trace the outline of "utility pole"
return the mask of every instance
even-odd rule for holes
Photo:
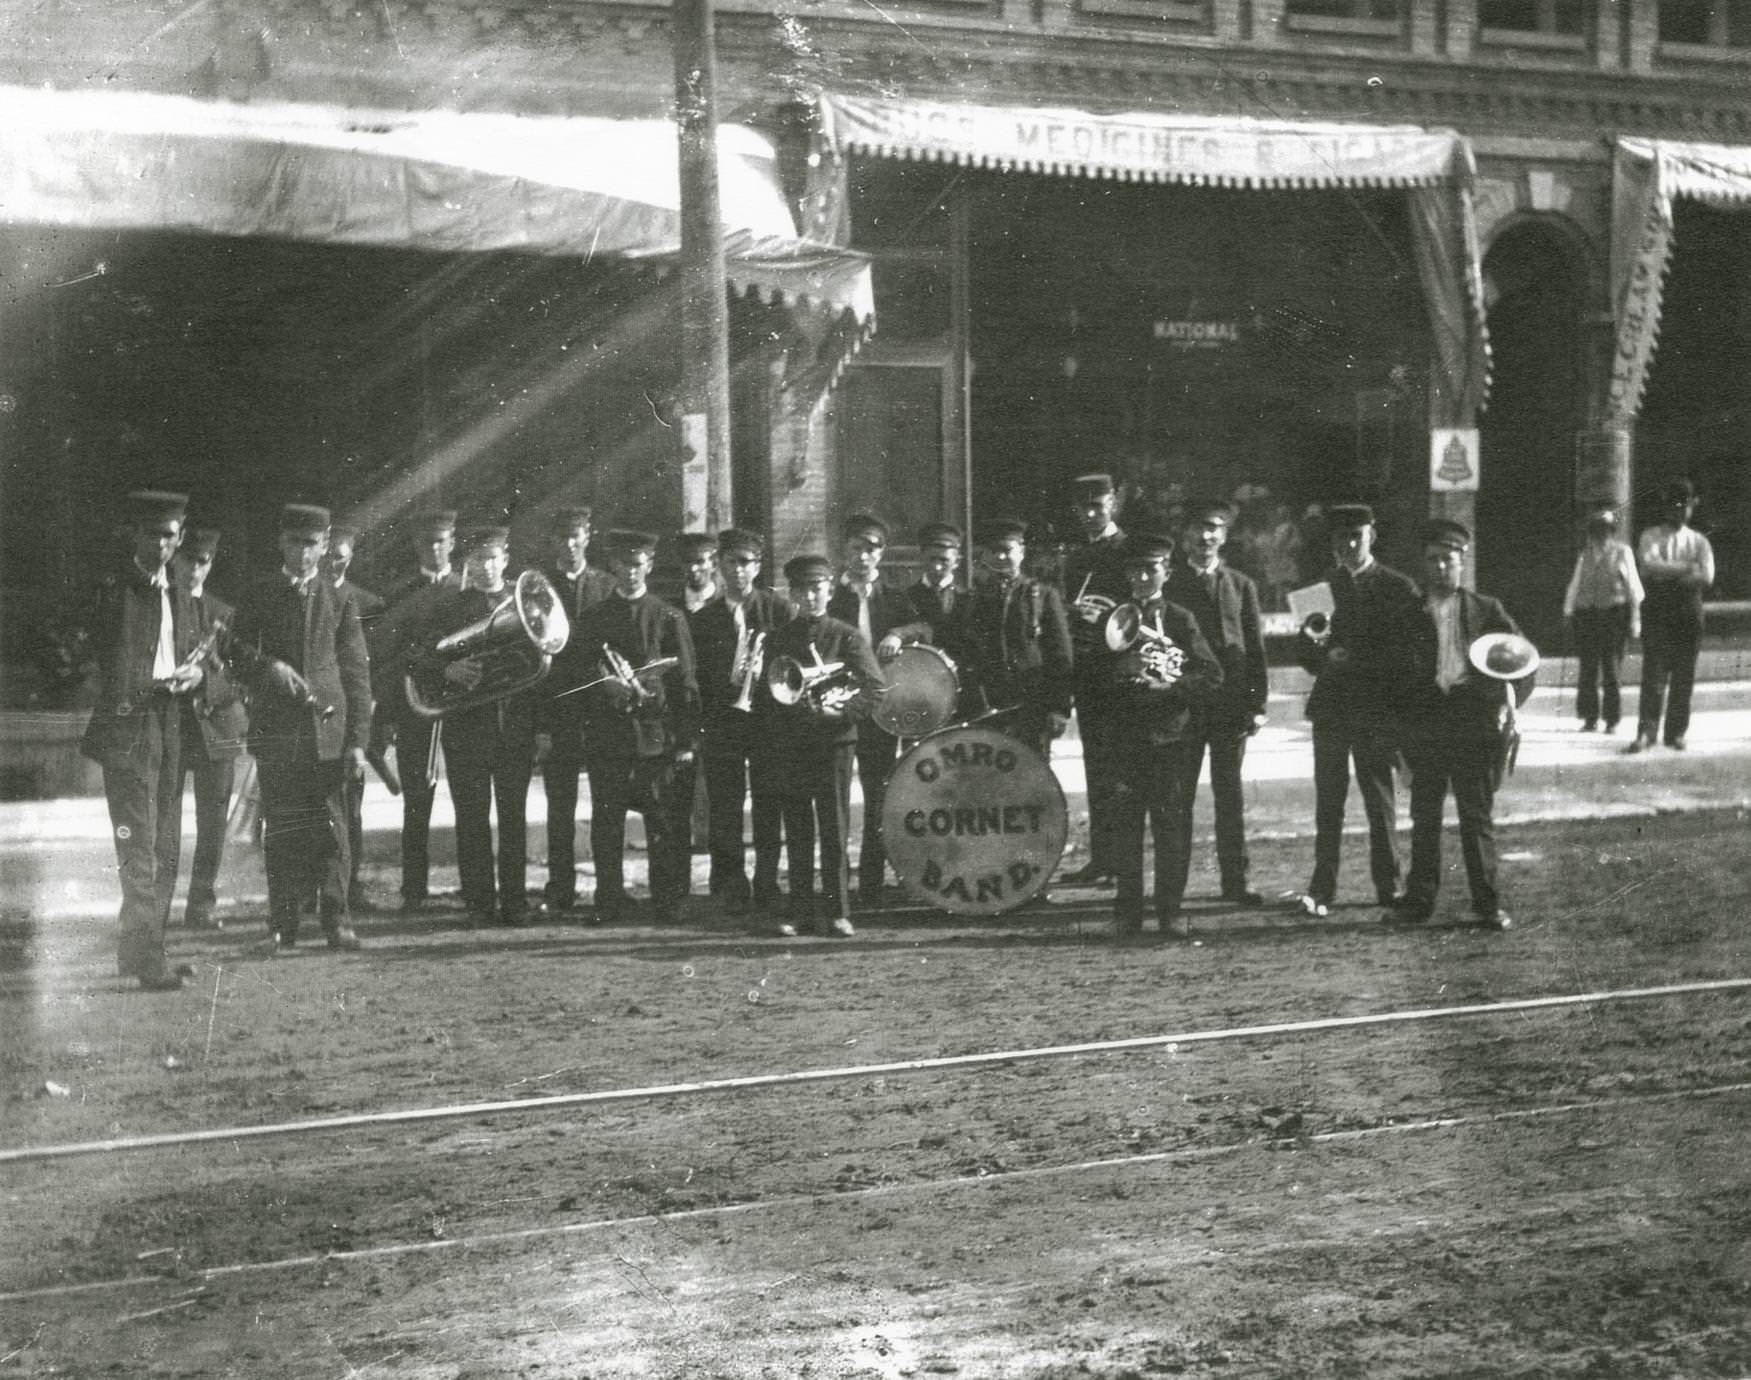
[[[680,375],[680,423],[686,455],[683,465],[683,529],[716,531],[734,524],[730,454],[728,305],[718,180],[715,83],[715,39],[712,0],[671,0],[679,154],[682,317]]]

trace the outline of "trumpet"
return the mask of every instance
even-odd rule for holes
[[[1300,629],[1301,634],[1317,646],[1324,646],[1329,640],[1331,633],[1330,617],[1322,611],[1313,611],[1303,620]]]
[[[163,680],[155,680],[120,701],[113,712],[119,717],[128,717],[143,706],[157,693],[175,693],[171,682],[202,664],[213,653],[226,627],[224,620],[215,620],[211,629],[187,654],[176,666],[169,677]]]
[[[752,699],[756,681],[762,669],[764,658],[765,632],[756,632],[750,637],[744,628],[739,637],[735,666],[732,672],[732,681],[739,683],[739,693],[732,705],[734,709],[744,712],[752,712]]]
[[[1144,622],[1142,611],[1136,604],[1126,603],[1114,607],[1104,623],[1103,634],[1107,648],[1114,653],[1128,652],[1142,643],[1141,662],[1147,678],[1165,684],[1171,684],[1180,678],[1184,671],[1185,652],[1167,633]]]
[[[644,684],[643,677],[657,674],[679,664],[679,658],[674,656],[658,657],[639,667],[633,667],[627,658],[604,643],[602,664],[607,668],[607,673],[556,694],[555,699],[575,694],[611,682],[618,683],[633,692],[637,704],[651,699],[655,692]]]
[[[842,713],[859,692],[852,670],[843,662],[823,662],[811,642],[812,664],[805,664],[792,656],[775,657],[765,673],[768,688],[776,703],[787,706],[803,703],[816,713]]]

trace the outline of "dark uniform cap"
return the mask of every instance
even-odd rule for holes
[[[1466,526],[1456,521],[1445,519],[1433,519],[1425,523],[1422,532],[1422,539],[1425,546],[1439,546],[1455,550],[1465,550],[1472,542],[1472,533]]]
[[[659,543],[656,535],[647,531],[632,529],[616,529],[607,533],[606,544],[611,555],[628,556],[641,553],[654,555]]]
[[[950,523],[929,523],[920,528],[916,538],[920,547],[940,547],[958,550],[964,546],[963,535],[959,528]]]
[[[792,584],[806,584],[818,579],[825,579],[830,581],[833,577],[833,565],[826,557],[818,555],[799,555],[786,562],[784,568],[785,578]]]
[[[714,554],[717,549],[717,539],[708,533],[691,532],[681,534],[676,541],[684,559],[690,560],[701,555]]]
[[[458,515],[455,510],[434,510],[422,514],[415,520],[420,534],[433,537],[453,533],[457,525]]]
[[[1096,500],[1115,493],[1116,489],[1113,478],[1109,473],[1097,472],[1077,476],[1071,480],[1073,494],[1079,501],[1086,502]]]
[[[222,531],[215,527],[194,527],[186,533],[181,550],[184,555],[196,561],[209,561],[215,558]]]
[[[557,510],[550,519],[549,531],[554,534],[567,534],[581,527],[588,528],[593,527],[593,510],[587,506],[575,506]]]
[[[1188,523],[1219,523],[1225,527],[1231,525],[1236,515],[1236,510],[1233,504],[1221,499],[1211,499],[1191,502],[1183,508],[1183,520]]]
[[[992,546],[1009,541],[1026,541],[1028,525],[1023,519],[1001,516],[983,520],[978,525],[978,541],[980,545]]]
[[[1663,501],[1669,505],[1693,502],[1697,496],[1693,482],[1687,478],[1679,478],[1665,485],[1662,492]]]
[[[1334,531],[1354,530],[1375,524],[1375,515],[1370,505],[1359,503],[1337,503],[1325,505],[1323,513],[1329,528]]]
[[[1175,540],[1163,533],[1128,533],[1123,546],[1123,558],[1127,567],[1170,558],[1175,550]]]
[[[720,555],[759,558],[764,556],[765,542],[761,534],[747,529],[731,528],[718,533],[717,546]]]
[[[510,529],[506,526],[500,525],[483,524],[468,528],[462,543],[467,551],[474,551],[494,546],[508,550],[510,538]]]
[[[842,540],[849,540],[859,536],[873,538],[885,546],[888,542],[889,530],[885,522],[871,514],[856,514],[847,518],[842,525]]]
[[[283,506],[278,529],[283,534],[293,534],[308,537],[321,537],[329,531],[332,519],[330,509],[317,505],[292,503]]]
[[[186,518],[188,499],[186,494],[157,490],[136,490],[127,494],[126,501],[129,519],[137,523],[152,523],[168,521],[182,521]]]

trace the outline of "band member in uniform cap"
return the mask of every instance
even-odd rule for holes
[[[1137,534],[1127,539],[1123,559],[1129,585],[1129,602],[1137,608],[1144,633],[1128,651],[1096,653],[1116,711],[1123,715],[1130,741],[1119,762],[1112,795],[1117,893],[1114,910],[1120,937],[1133,937],[1143,932],[1143,854],[1146,829],[1152,830],[1154,850],[1153,905],[1162,937],[1187,934],[1181,910],[1189,865],[1189,831],[1182,818],[1190,809],[1190,776],[1186,764],[1197,739],[1193,713],[1221,688],[1223,671],[1190,613],[1162,597],[1175,544],[1165,535]]]
[[[180,737],[181,771],[192,780],[195,805],[196,837],[184,919],[189,928],[224,928],[215,912],[217,875],[222,861],[238,759],[243,750],[248,722],[242,695],[229,676],[217,650],[219,632],[233,623],[233,608],[205,591],[222,535],[215,527],[194,527],[188,533],[175,558],[176,576],[189,595],[197,641],[213,640],[213,648],[202,660],[204,679],[184,700]]]
[[[615,587],[609,597],[585,613],[571,635],[601,661],[590,678],[609,677],[581,695],[586,700],[585,747],[592,802],[591,840],[596,868],[595,917],[598,923],[618,923],[630,914],[624,875],[625,822],[628,809],[640,810],[645,827],[651,899],[660,918],[676,919],[690,888],[690,864],[674,837],[672,796],[675,764],[691,761],[698,747],[699,696],[692,641],[683,615],[647,590],[657,543],[655,535],[638,531],[618,531],[608,534],[608,565]],[[659,671],[638,674],[666,658],[673,662]]]
[[[718,577],[716,536],[703,532],[680,533],[675,543],[682,565],[683,581],[678,609],[687,623],[694,644],[696,663],[696,676],[700,675],[698,621],[700,613],[722,601]],[[698,755],[685,761],[677,761],[670,797],[674,812],[671,825],[675,845],[681,857],[690,860],[695,848],[695,828],[703,786]],[[701,705],[706,689],[701,678]]]
[[[1226,502],[1194,502],[1185,510],[1180,549],[1164,591],[1165,598],[1192,613],[1224,671],[1221,691],[1193,708],[1193,734],[1186,754],[1188,807],[1183,813],[1188,854],[1197,783],[1206,749],[1208,753],[1222,899],[1245,906],[1261,906],[1263,897],[1248,887],[1242,771],[1246,742],[1266,721],[1268,674],[1257,589],[1251,579],[1223,562],[1221,555],[1235,511]]]
[[[130,550],[93,593],[90,628],[98,659],[98,696],[81,742],[81,752],[101,766],[122,890],[117,971],[151,991],[179,989],[187,972],[166,965],[165,936],[178,867],[181,831],[180,735],[185,699],[204,683],[203,667],[189,656],[196,649],[195,616],[185,588],[171,579],[168,567],[183,535],[187,498],[179,493],[140,490],[126,496]]]
[[[764,676],[775,632],[791,619],[792,609],[782,596],[756,585],[766,544],[759,533],[733,528],[718,534],[716,549],[721,594],[690,619],[697,656],[703,719],[702,749],[709,823],[710,894],[732,914],[753,906],[765,910],[776,906],[782,833],[781,804],[772,779],[775,751],[753,709],[764,690]],[[747,874],[743,829],[744,802],[751,808],[754,855],[752,887]]]
[[[1380,904],[1394,902],[1400,873],[1394,783],[1398,702],[1410,681],[1409,636],[1420,609],[1416,586],[1405,576],[1373,559],[1374,513],[1366,504],[1339,504],[1324,510],[1335,567],[1328,576],[1334,607],[1324,636],[1304,626],[1296,642],[1297,661],[1316,678],[1305,709],[1312,724],[1315,797],[1315,863],[1311,881],[1299,904],[1305,914],[1323,916],[1335,899],[1347,794],[1352,761],[1369,828],[1371,877]]]
[[[789,656],[805,668],[820,663],[842,663],[847,683],[832,697],[805,692],[795,705],[780,705],[768,694],[761,703],[763,730],[771,735],[789,865],[790,915],[778,928],[782,936],[816,932],[845,936],[855,933],[849,915],[849,871],[845,850],[852,756],[859,725],[886,686],[869,641],[858,628],[827,613],[833,596],[833,568],[823,556],[801,555],[783,567],[797,615],[770,637],[768,659]],[[816,837],[819,836],[821,901],[815,899]]]
[[[1117,523],[1118,493],[1110,473],[1089,473],[1072,479],[1072,497],[1083,539],[1066,552],[1063,590],[1069,606],[1076,661],[1074,696],[1088,792],[1090,824],[1090,862],[1061,879],[1070,884],[1099,884],[1112,881],[1115,870],[1110,855],[1111,828],[1110,793],[1128,749],[1126,727],[1114,704],[1115,693],[1104,671],[1103,619],[1107,611],[1130,596],[1124,563],[1125,535]]]
[[[337,592],[350,593],[356,604],[369,653],[376,652],[379,619],[385,608],[385,601],[350,579],[349,574],[360,532],[356,525],[336,523],[331,528],[327,550],[322,561],[323,575],[332,582]],[[345,787],[350,855],[348,889],[350,910],[356,912],[372,909],[360,880],[363,858],[362,806],[364,791],[364,776],[347,779]],[[392,693],[389,686],[379,684],[375,673],[376,659],[373,655],[373,693],[374,707]]]
[[[389,586],[374,645],[373,683],[381,692],[382,707],[377,724],[377,747],[395,746],[402,789],[401,874],[400,893],[404,909],[425,905],[429,894],[429,824],[436,792],[435,760],[440,724],[415,713],[407,702],[403,682],[410,660],[427,654],[431,648],[418,645],[440,604],[461,588],[461,575],[452,565],[457,515],[453,510],[439,510],[421,515],[415,522],[414,537],[419,567],[412,573]]]
[[[331,948],[356,949],[360,942],[352,929],[347,891],[350,857],[344,787],[348,776],[363,776],[371,718],[370,666],[356,600],[321,576],[319,566],[329,535],[330,513],[317,505],[288,504],[280,520],[281,571],[253,586],[239,607],[230,645],[231,663],[247,677],[251,694],[250,746],[257,763],[265,830],[265,855],[273,948],[293,946],[303,911],[314,899]]]
[[[1426,921],[1433,911],[1441,875],[1441,840],[1446,796],[1450,787],[1455,802],[1472,911],[1483,926],[1504,930],[1512,924],[1501,904],[1492,811],[1501,768],[1502,721],[1507,693],[1522,704],[1534,687],[1532,674],[1510,684],[1479,674],[1467,656],[1474,640],[1491,633],[1519,634],[1517,625],[1498,600],[1461,587],[1470,533],[1461,523],[1437,519],[1427,524],[1423,533],[1425,591],[1412,632],[1412,678],[1404,703],[1404,751],[1409,764],[1412,826],[1411,862],[1405,889],[1389,917],[1404,924]]]
[[[1643,651],[1637,737],[1625,751],[1643,752],[1662,738],[1668,748],[1683,750],[1686,745],[1696,667],[1703,627],[1703,598],[1715,580],[1715,559],[1709,539],[1689,524],[1697,502],[1691,480],[1678,479],[1665,487],[1663,518],[1643,531],[1638,543],[1638,559],[1646,595],[1642,607]]]
[[[517,926],[527,921],[527,797],[533,769],[536,699],[543,689],[535,687],[450,711],[443,717],[443,742],[453,809],[462,898],[471,924]],[[480,525],[465,532],[463,586],[437,607],[420,640],[429,652],[444,637],[487,618],[513,593],[506,578],[510,557],[510,532],[504,525]],[[464,693],[480,682],[482,659],[479,653],[449,662],[442,673]],[[495,848],[494,808],[498,820]]]
[[[1015,711],[1004,716],[1003,727],[1049,760],[1051,742],[1066,729],[1072,706],[1073,657],[1069,617],[1057,589],[1024,573],[1027,527],[1020,519],[996,517],[979,524],[977,545],[981,568],[970,597],[965,629],[974,697],[980,709]]]
[[[881,564],[888,542],[888,528],[880,519],[865,513],[849,517],[842,526],[842,570],[827,611],[832,617],[857,629],[875,650],[879,660],[891,660],[903,643],[898,630],[911,620],[910,606],[903,592],[888,589],[882,579]],[[857,773],[862,797],[863,819],[858,865],[858,894],[861,905],[875,907],[881,905],[886,866],[880,824],[887,784],[898,756],[898,738],[866,715],[855,723]]]
[[[971,652],[966,638],[970,596],[958,587],[958,575],[962,564],[964,540],[960,527],[941,522],[925,524],[916,535],[922,561],[919,579],[903,591],[909,608],[907,625],[890,630],[902,643],[926,643],[942,650],[953,661],[963,676],[963,690]]]
[[[585,615],[612,594],[613,578],[588,560],[593,530],[593,510],[585,505],[556,512],[549,527],[551,559],[541,569],[564,606],[573,633],[562,650],[554,656],[549,675],[537,692],[537,755],[540,760],[547,813],[548,876],[540,909],[545,916],[561,916],[573,910],[577,896],[576,847],[579,782],[584,766],[584,732],[585,704],[582,695],[563,693],[595,676],[600,649],[583,644],[574,632]]]

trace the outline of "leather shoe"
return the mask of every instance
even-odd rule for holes
[[[1385,918],[1388,924],[1401,925],[1418,925],[1427,922],[1432,914],[1432,908],[1400,896],[1387,910]]]
[[[1634,740],[1624,749],[1624,754],[1629,755],[1642,753],[1652,748],[1654,744],[1652,738],[1646,735],[1638,734]]]
[[[560,920],[571,914],[575,908],[575,901],[570,899],[545,898],[536,903],[535,912],[538,917],[544,920]]]
[[[138,977],[141,990],[152,992],[178,991],[182,988],[187,977],[192,975],[192,970],[180,967],[174,970],[161,968],[140,973]]]
[[[848,917],[840,916],[831,921],[827,931],[832,935],[842,937],[851,937],[856,933],[852,922]]]
[[[186,928],[193,930],[223,931],[225,924],[209,909],[190,909],[185,913],[184,924]]]
[[[1505,911],[1498,908],[1491,914],[1479,914],[1478,919],[1479,924],[1486,928],[1498,931],[1506,931],[1511,929],[1513,925],[1512,919]]]
[[[1297,898],[1297,905],[1300,911],[1305,915],[1312,918],[1325,918],[1329,913],[1329,904],[1309,894],[1303,894]]]
[[[1667,747],[1676,751],[1684,751],[1687,747],[1686,739],[1682,736],[1678,736],[1667,741]]]
[[[1264,898],[1260,893],[1242,887],[1234,889],[1224,889],[1221,894],[1221,900],[1232,905],[1251,908],[1263,906]]]
[[[1092,861],[1082,867],[1061,876],[1058,880],[1069,885],[1098,885],[1111,879],[1111,874],[1105,868]]]
[[[1580,731],[1585,732],[1593,732],[1597,730],[1598,725],[1596,719],[1587,719],[1582,722]]]
[[[1159,937],[1164,940],[1189,938],[1191,934],[1190,923],[1183,913],[1176,911],[1158,914],[1158,925]]]
[[[337,950],[356,951],[363,947],[362,941],[350,926],[343,926],[327,932],[327,947]]]

